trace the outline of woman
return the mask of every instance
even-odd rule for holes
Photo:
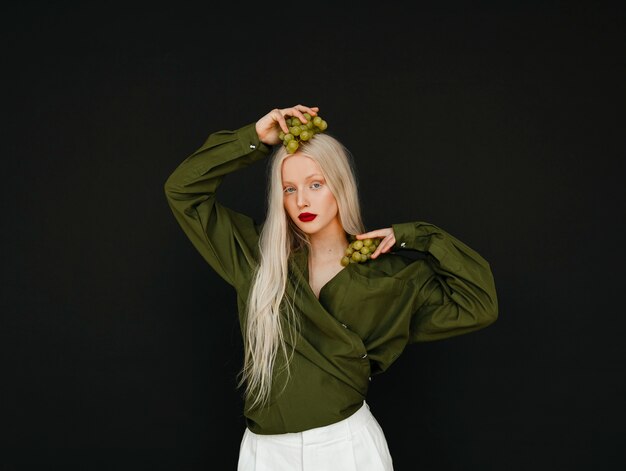
[[[238,130],[213,132],[202,146],[179,165],[165,182],[166,199],[183,231],[210,266],[235,289],[245,352],[239,387],[245,384],[245,429],[240,447],[238,470],[393,470],[392,460],[384,434],[365,399],[372,377],[385,371],[410,343],[447,338],[485,328],[498,318],[498,305],[491,265],[475,251],[439,227],[424,221],[395,223],[377,230],[366,231],[361,218],[356,180],[350,155],[340,142],[326,132],[317,133],[291,154],[281,143],[279,132],[290,132],[286,119],[297,118],[304,124],[319,114],[319,108],[298,105],[274,110]],[[224,177],[270,155],[266,219],[262,224],[217,202],[215,194]],[[352,239],[368,241],[368,247],[375,249],[363,263],[341,263]]]

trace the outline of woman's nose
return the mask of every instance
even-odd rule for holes
[[[301,208],[305,207],[309,205],[307,200],[304,196],[302,192],[298,192],[297,201],[298,206]]]

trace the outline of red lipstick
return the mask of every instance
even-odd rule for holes
[[[306,213],[302,213],[298,216],[300,220],[305,222],[312,221],[317,216],[316,214],[308,213],[304,212]]]

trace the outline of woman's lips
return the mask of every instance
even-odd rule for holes
[[[316,214],[308,213],[303,213],[298,216],[300,220],[305,222],[312,221],[317,216]]]

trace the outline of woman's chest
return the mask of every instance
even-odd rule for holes
[[[337,276],[344,267],[340,264],[309,264],[308,282],[316,298],[319,298],[321,289]]]
[[[332,316],[339,325],[355,332],[364,340],[379,336],[397,327],[399,316],[405,317],[411,305],[411,290],[407,281],[380,273],[368,271],[364,268],[356,266],[349,266],[342,272],[327,280],[316,294],[319,302],[326,312]]]

